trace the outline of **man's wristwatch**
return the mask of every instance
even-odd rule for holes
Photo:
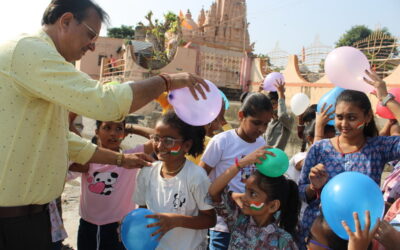
[[[388,101],[393,100],[395,97],[393,94],[389,93],[382,99],[381,104],[382,106],[386,106]]]

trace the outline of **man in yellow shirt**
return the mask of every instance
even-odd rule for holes
[[[81,115],[104,121],[121,120],[128,114],[142,107],[165,91],[185,87],[189,87],[195,97],[197,91],[205,98],[201,84],[208,90],[208,86],[202,79],[187,73],[161,75],[137,82],[117,85],[103,85],[91,79],[88,75],[76,70],[71,62],[78,60],[89,50],[93,51],[103,21],[107,18],[107,14],[90,0],[53,0],[45,11],[42,21],[43,28],[38,34],[21,36],[20,38],[0,44],[0,119],[1,123],[0,144],[0,249],[49,249],[51,245],[50,228],[50,221],[46,205],[62,193],[69,160],[82,164],[90,162],[119,165],[128,168],[143,167],[151,164],[152,158],[144,154],[123,154],[99,148],[78,136],[68,131],[68,110]]]

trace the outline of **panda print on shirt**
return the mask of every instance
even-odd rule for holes
[[[88,177],[87,181],[90,183],[88,187],[91,192],[102,195],[109,195],[111,194],[113,190],[113,186],[116,182],[118,178],[118,174],[114,172],[95,172],[94,171],[93,176]]]
[[[173,197],[174,197],[173,204],[174,209],[180,210],[182,208],[186,201],[185,194],[184,196],[183,192],[179,191],[179,193],[175,193]]]

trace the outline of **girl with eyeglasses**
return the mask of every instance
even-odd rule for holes
[[[154,151],[159,161],[154,162],[152,167],[142,168],[138,175],[133,201],[141,207],[149,209],[156,214],[146,216],[150,218],[156,218],[158,222],[148,225],[148,227],[161,227],[152,235],[157,235],[160,240],[158,248],[163,249],[207,249],[207,229],[215,225],[215,212],[212,206],[206,201],[206,197],[210,181],[203,169],[186,159],[187,154],[195,157],[203,152],[205,132],[204,127],[198,127],[189,125],[180,120],[174,112],[170,111],[161,117],[156,123],[155,132],[151,137]]]

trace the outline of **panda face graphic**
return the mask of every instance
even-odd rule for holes
[[[104,173],[95,172],[94,175],[95,184],[97,182],[102,182],[106,185],[111,185],[115,183],[118,177],[118,174],[114,172],[102,172]]]
[[[113,172],[94,172],[93,177],[93,183],[88,186],[89,190],[94,193],[102,195],[110,195],[112,192],[114,188],[113,186],[117,181],[119,175],[117,173]]]

